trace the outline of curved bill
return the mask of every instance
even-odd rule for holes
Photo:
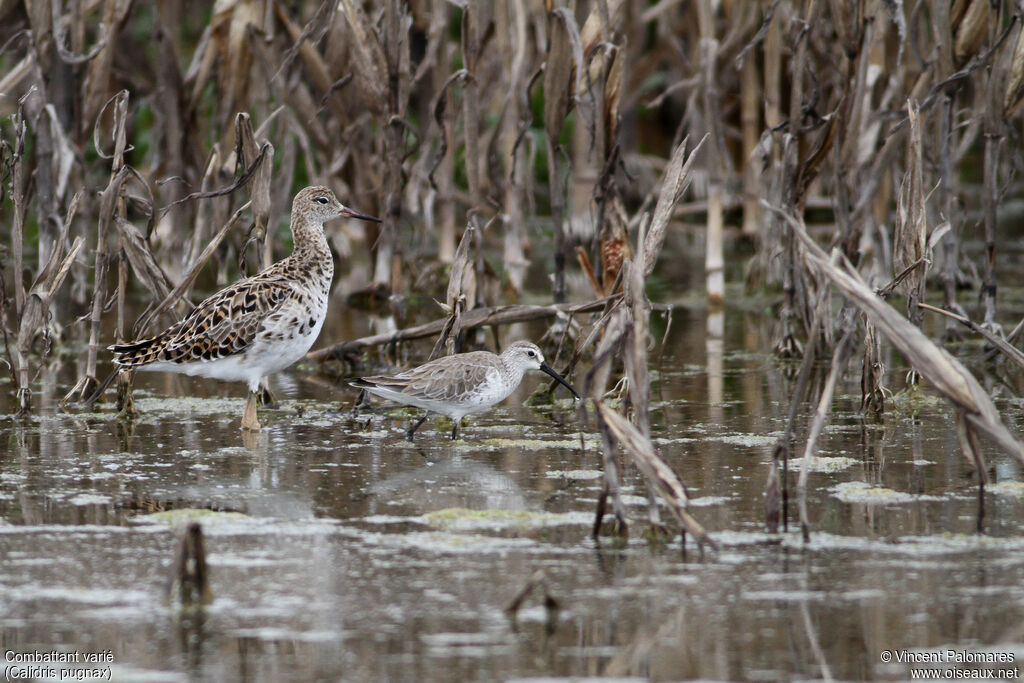
[[[541,363],[540,368],[541,370],[553,378],[567,388],[572,394],[576,400],[581,400],[581,398],[574,388],[559,374],[546,363]]]
[[[341,217],[353,218],[365,220],[378,223],[382,223],[381,219],[356,211],[347,207],[343,207],[341,213]]]

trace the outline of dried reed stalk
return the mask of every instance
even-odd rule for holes
[[[1011,34],[1006,46],[993,61],[985,76],[985,92],[983,178],[982,208],[984,229],[985,255],[982,284],[982,301],[984,308],[984,325],[1002,336],[1002,330],[996,319],[996,233],[1000,197],[999,178],[1001,149],[1007,133],[1007,118],[1004,104],[1007,84],[1010,79],[1017,36]],[[984,18],[977,21],[985,24],[985,30],[978,30],[982,38],[986,32],[990,35],[989,40],[994,40],[996,27],[994,22],[989,29],[989,5],[984,3],[972,3],[970,10],[977,4],[983,4]],[[1011,30],[1021,35],[1020,20]],[[1018,6],[1018,13],[1023,10]]]
[[[619,471],[617,443],[608,420],[603,418],[599,412],[598,427],[602,441],[602,455],[604,487],[597,504],[592,532],[592,537],[597,540],[603,521],[607,499],[611,498],[614,517],[613,533],[620,538],[628,535],[628,517],[621,496],[621,476]],[[613,361],[619,354],[629,326],[628,311],[619,302],[609,314],[594,352],[594,362],[584,382],[584,395],[591,398],[597,406],[605,393],[612,370]]]
[[[847,262],[834,267],[819,246],[809,237],[800,221],[787,217],[787,223],[804,246],[804,261],[813,269],[829,279],[855,305],[867,316],[876,327],[936,389],[955,405],[965,435],[961,441],[966,456],[976,463],[980,456],[971,444],[977,433],[985,435],[1020,462],[1024,464],[1024,445],[1006,430],[990,397],[973,376],[957,359],[931,341],[918,328],[902,317],[864,283],[854,268]],[[982,467],[977,474],[982,482],[987,475]],[[768,207],[782,216],[781,211],[774,207]]]
[[[705,545],[716,548],[716,544],[707,534],[703,527],[688,511],[688,498],[681,483],[675,475],[655,453],[649,439],[645,438],[637,428],[601,401],[594,401],[599,413],[613,436],[632,457],[633,461],[644,475],[647,481],[653,482],[661,498],[666,501],[671,512],[684,529],[694,537],[702,550]]]
[[[26,415],[31,410],[31,392],[29,366],[29,349],[37,335],[49,336],[49,328],[52,323],[51,307],[56,293],[63,283],[74,261],[84,244],[84,237],[78,236],[64,255],[72,223],[81,197],[79,192],[72,200],[60,234],[46,263],[27,292],[24,304],[19,316],[14,368],[17,376],[18,415]]]
[[[106,305],[116,301],[115,325],[124,335],[134,281],[150,309],[138,322],[145,328],[173,305],[182,313],[199,268],[209,267],[219,283],[273,260],[269,208],[286,204],[301,182],[324,182],[389,223],[351,236],[378,248],[369,258],[335,241],[352,278],[373,278],[400,294],[404,272],[420,273],[454,258],[465,209],[501,220],[474,237],[475,302],[495,300],[483,277],[489,259],[515,292],[524,288],[529,261],[554,255],[553,296],[566,299],[565,258],[574,249],[597,297],[625,282],[639,217],[659,199],[644,247],[658,251],[674,214],[660,210],[680,193],[653,180],[686,157],[678,145],[668,161],[639,150],[660,149],[683,130],[715,129],[706,152],[715,159],[686,212],[707,211],[715,236],[719,215],[743,206],[743,230],[755,233],[758,194],[796,218],[833,211],[830,239],[866,275],[907,271],[905,283],[928,295],[923,258],[892,246],[888,229],[898,200],[914,221],[949,221],[936,266],[944,307],[964,319],[956,290],[974,264],[960,251],[961,231],[974,225],[968,211],[979,205],[986,249],[980,268],[985,329],[998,333],[997,276],[999,200],[1012,186],[1015,151],[1005,143],[1024,101],[1022,9],[978,0],[938,3],[779,0],[768,3],[659,2],[647,8],[619,0],[594,0],[578,13],[557,4],[509,0],[454,9],[449,2],[219,2],[205,27],[178,2],[142,3],[118,0],[54,3],[0,3],[3,114],[4,181],[9,187],[10,256],[2,274],[14,305],[5,310],[6,334],[16,333],[34,280],[52,260],[71,195],[95,186],[117,195],[83,194],[69,241],[81,235],[95,255],[71,264],[71,286],[57,289],[49,306],[48,332],[90,336],[83,391],[94,385]],[[762,269],[772,284],[784,278],[783,350],[800,354],[822,278],[803,267],[790,236],[768,215],[750,280]],[[254,215],[250,235],[237,230],[236,199],[229,197],[243,168]],[[916,143],[905,103],[920,102],[921,170],[904,152]],[[157,25],[154,50],[142,50],[137,37],[142,25]],[[124,123],[124,159],[114,163],[117,140],[98,140]],[[880,375],[866,380],[867,400],[882,407]],[[70,314],[88,300],[91,312],[80,332]],[[831,324],[812,335],[815,346],[838,339]],[[96,163],[88,145],[89,129],[109,166]],[[980,158],[982,182],[973,185],[967,166]],[[585,353],[616,314],[606,310]],[[901,200],[894,191],[904,177],[915,186]],[[724,191],[743,184],[744,195],[733,202]],[[583,222],[596,228],[594,235],[572,232]],[[714,238],[707,265],[718,273]],[[116,180],[119,163],[137,169]],[[274,169],[254,162],[273,154]],[[877,357],[864,357],[865,367],[880,368]],[[430,108],[444,104],[436,126]],[[181,203],[189,194],[212,201]],[[136,211],[153,216],[144,227]],[[151,74],[151,88],[137,74]]]
[[[649,381],[647,351],[650,303],[646,298],[645,282],[660,254],[668,221],[683,190],[688,183],[690,166],[704,140],[685,158],[686,139],[677,146],[662,179],[659,200],[652,219],[648,213],[641,218],[635,261],[622,270],[627,271],[625,297],[612,313],[596,349],[594,366],[586,378],[585,391],[598,405],[598,426],[602,437],[605,486],[598,503],[593,533],[596,538],[602,521],[606,498],[611,495],[616,521],[616,533],[624,536],[627,530],[625,512],[620,496],[618,469],[616,455],[621,444],[633,455],[645,476],[648,498],[648,514],[653,530],[661,527],[657,496],[662,494],[686,530],[695,533],[679,512],[685,508],[685,493],[675,476],[657,455],[650,441],[649,414]],[[636,433],[627,434],[609,422],[601,401],[610,375],[613,357],[623,358]],[[696,536],[701,547],[706,539],[702,531]]]
[[[114,145],[112,153],[108,156],[104,154],[99,133],[99,118],[94,129],[94,144],[100,155],[112,159],[113,165],[109,180],[99,199],[99,222],[97,228],[94,273],[94,288],[90,316],[88,355],[84,375],[64,399],[68,400],[74,396],[85,398],[92,394],[98,385],[97,370],[100,342],[101,323],[107,292],[107,271],[111,257],[107,248],[108,236],[123,186],[131,171],[123,166],[124,151],[127,144],[125,128],[127,113],[128,91],[120,91],[104,105],[103,110],[111,108],[113,119],[111,135]]]
[[[831,410],[832,401],[836,386],[840,377],[845,371],[855,349],[856,339],[856,323],[854,317],[854,311],[851,306],[842,312],[843,326],[843,335],[834,352],[827,379],[820,395],[811,423],[805,447],[801,470],[797,485],[797,496],[802,535],[805,542],[810,541],[810,521],[807,503],[807,487],[812,459],[817,451],[817,443]]]
[[[927,221],[923,175],[922,139],[918,107],[914,102],[907,102],[910,133],[907,154],[907,171],[900,190],[897,206],[897,219],[895,223],[893,268],[894,276],[917,264],[925,257]],[[908,320],[920,328],[921,316],[918,306],[924,295],[925,269],[923,265],[911,269],[903,280],[902,286],[907,298]]]
[[[377,242],[373,281],[394,289],[394,279],[398,273],[393,270],[394,255],[401,250],[401,243],[398,238],[399,222],[402,214],[402,164],[405,152],[405,126],[404,121],[408,98],[409,67],[408,38],[405,28],[407,15],[401,0],[385,0],[384,29],[382,45],[386,61],[387,85],[386,96],[388,117],[384,135],[385,174],[384,179],[384,213],[381,217],[383,221]]]
[[[472,251],[479,229],[471,223],[464,232],[453,260],[444,308],[450,314],[427,360],[432,360],[438,357],[446,346],[448,354],[461,352],[463,345],[463,333],[462,318],[465,311],[474,307],[476,296],[477,279],[475,270],[472,266],[474,261]]]
[[[267,239],[267,229],[272,208],[271,191],[272,163],[261,163],[252,175],[248,185],[253,216],[253,222],[249,229],[246,241],[239,253],[239,271],[246,274],[246,248],[250,242],[255,246],[259,261],[257,271],[266,268],[273,262],[272,241]],[[252,124],[251,117],[245,113],[239,113],[236,117],[236,159],[243,169],[251,167],[261,155],[273,158],[274,148],[268,141],[258,142]]]
[[[761,115],[760,113],[763,90],[757,61],[752,54],[749,58],[741,59],[741,87],[740,91],[741,107],[742,156],[746,161],[743,168],[743,213],[742,232],[747,238],[756,239],[762,232],[760,207],[758,199],[762,191],[760,170],[755,160],[760,138]]]
[[[576,22],[571,13],[562,7],[548,13],[548,49],[543,78],[545,97],[544,113],[552,219],[554,235],[553,299],[556,304],[566,302],[565,268],[567,253],[565,229],[565,190],[562,158],[563,150],[559,140],[565,119],[569,112],[575,95],[579,92],[579,85],[583,68],[582,47]]]
[[[705,257],[705,273],[708,302],[715,307],[724,303],[724,256],[723,231],[724,227],[723,208],[723,176],[724,172],[721,149],[722,137],[718,104],[720,96],[717,90],[716,65],[719,55],[719,43],[715,35],[715,19],[711,0],[697,0],[697,13],[700,36],[700,89],[702,96],[702,109],[709,142],[705,149],[706,168],[708,173],[707,201],[708,205],[706,228]]]
[[[608,301],[620,299],[621,295],[578,304],[526,305],[512,305],[477,308],[462,315],[461,325],[464,331],[477,328],[543,319],[565,314],[583,313],[602,309]],[[439,334],[448,322],[450,316],[412,327],[338,343],[328,347],[309,352],[305,358],[312,361],[344,360],[346,355],[369,347],[394,344],[398,342],[425,338]]]

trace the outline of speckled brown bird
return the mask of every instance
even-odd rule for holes
[[[203,301],[183,319],[152,338],[109,347],[119,368],[171,372],[248,383],[249,397],[242,422],[242,429],[258,430],[257,401],[261,379],[293,364],[307,352],[319,334],[326,317],[329,291],[333,275],[333,260],[324,232],[324,223],[339,216],[381,222],[376,218],[357,212],[342,205],[329,188],[313,185],[302,190],[294,198],[291,216],[291,228],[294,246],[292,254],[255,275],[228,286]]]

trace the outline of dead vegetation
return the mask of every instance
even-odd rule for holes
[[[812,454],[837,380],[853,357],[861,360],[865,412],[885,410],[878,338],[892,344],[957,407],[964,450],[985,477],[975,436],[984,434],[1019,457],[1020,443],[1004,429],[989,398],[967,371],[921,332],[929,294],[949,313],[946,340],[968,324],[1016,361],[999,325],[997,268],[1000,204],[1018,185],[1019,114],[1024,97],[1024,42],[1019,5],[986,0],[909,3],[889,0],[783,0],[715,3],[519,0],[455,3],[444,0],[323,1],[227,0],[213,4],[182,0],[77,0],[70,2],[0,2],[0,213],[7,228],[2,251],[2,328],[19,411],[30,411],[33,375],[63,339],[88,340],[82,373],[68,400],[94,392],[107,329],[119,340],[146,334],[189,309],[197,281],[224,283],[264,266],[281,253],[286,226],[274,222],[298,187],[316,180],[385,222],[334,239],[335,250],[366,282],[362,294],[391,308],[399,331],[356,340],[328,340],[312,359],[340,359],[371,346],[436,336],[434,354],[464,345],[471,329],[551,316],[572,369],[584,355],[594,360],[586,381],[604,443],[609,493],[619,525],[627,523],[616,493],[616,454],[620,448],[635,458],[649,485],[651,523],[659,524],[655,495],[666,497],[676,519],[702,543],[707,538],[685,511],[685,490],[658,466],[647,424],[647,282],[667,236],[696,205],[706,225],[706,286],[712,307],[725,301],[726,231],[753,241],[756,253],[745,266],[748,287],[779,291],[778,354],[806,361],[794,397],[790,431],[778,446],[767,495],[769,528],[786,519],[785,467],[813,358],[834,358],[804,453]],[[404,301],[430,271],[446,267],[443,319],[407,328]],[[962,244],[968,234],[982,234],[981,323],[973,323],[959,300],[970,278]],[[531,262],[550,275],[551,306],[508,305],[525,287]],[[602,403],[614,372],[628,377],[628,423]],[[835,251],[824,255],[803,229],[809,208],[829,216],[817,242]],[[882,300],[896,291],[906,297],[906,316]],[[128,320],[128,296],[144,301],[143,315]],[[686,190],[696,200],[687,207],[677,205]]]

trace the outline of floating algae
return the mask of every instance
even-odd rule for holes
[[[916,495],[870,484],[866,482],[855,481],[840,483],[830,489],[833,494],[842,501],[846,503],[875,504],[879,505],[908,503],[926,501],[942,501],[942,497],[927,495]]]
[[[199,508],[181,508],[136,516],[133,520],[142,523],[151,523],[173,525],[183,524],[194,521],[199,521],[205,524],[240,521],[253,519],[248,515],[237,512],[225,512]]]
[[[577,449],[581,446],[579,438],[565,439],[553,439],[547,440],[539,438],[503,438],[497,437],[473,442],[463,442],[466,448],[473,450],[495,450],[509,448],[518,448],[532,450],[547,448]],[[584,435],[584,446],[588,448],[596,448],[601,444],[598,435]]]
[[[825,456],[811,456],[808,469],[808,472],[829,473],[841,471],[857,464],[859,461],[853,458],[842,456],[829,457]],[[790,460],[788,465],[791,470],[801,470],[804,464],[804,460],[801,456]]]
[[[778,438],[778,434],[761,434],[745,433],[743,434],[717,435],[710,435],[704,438],[710,441],[717,441],[728,444],[751,447],[770,446],[774,446]]]
[[[592,480],[601,478],[604,474],[599,470],[550,470],[545,473],[546,478],[582,480]]]
[[[135,405],[140,414],[140,419],[148,416],[163,419],[170,415],[193,416],[217,416],[232,420],[239,419],[245,405],[245,399],[237,398],[203,397],[184,396],[180,397],[136,398]]]
[[[1009,480],[989,485],[986,489],[987,492],[997,495],[1015,498],[1020,498],[1024,497],[1024,482]]]
[[[421,521],[431,527],[445,531],[473,531],[486,530],[505,531],[509,530],[522,531],[555,526],[584,525],[593,522],[592,515],[578,512],[570,513],[556,513],[501,509],[475,510],[464,508],[447,508],[422,515]]]

